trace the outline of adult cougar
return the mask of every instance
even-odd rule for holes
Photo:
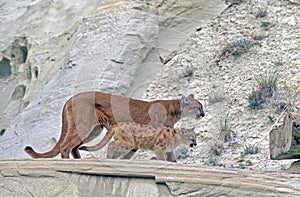
[[[197,118],[204,117],[204,113],[202,104],[194,98],[192,94],[187,97],[183,96],[181,99],[144,101],[121,96],[98,92],[84,92],[71,97],[65,104],[62,113],[62,128],[61,135],[57,143],[52,150],[45,153],[37,153],[29,146],[25,147],[25,151],[34,158],[50,158],[54,157],[60,153],[62,158],[69,158],[70,151],[74,158],[80,158],[78,147],[90,141],[99,135],[104,127],[108,130],[114,125],[120,122],[133,122],[142,125],[150,125],[156,128],[159,127],[164,126],[173,128],[175,123],[182,117],[190,115],[193,115]],[[173,161],[175,158],[173,152],[171,152],[166,154],[168,155],[168,161]]]

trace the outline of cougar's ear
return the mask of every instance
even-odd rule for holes
[[[188,94],[188,98],[194,99],[194,94],[190,94],[189,96]]]
[[[189,103],[188,102],[187,97],[186,96],[185,98],[184,94],[181,99],[181,103],[183,106]]]

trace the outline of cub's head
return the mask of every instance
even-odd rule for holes
[[[180,102],[181,112],[183,117],[190,116],[191,116],[198,118],[206,116],[203,110],[203,106],[202,105],[198,100],[194,99],[194,95],[192,94],[191,93],[188,97],[184,96],[183,95]]]
[[[196,135],[193,127],[193,129],[185,129],[183,128],[179,130],[178,133],[180,136],[180,140],[178,140],[182,143],[180,144],[189,145],[191,147],[197,146],[196,139]]]

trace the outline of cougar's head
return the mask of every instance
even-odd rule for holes
[[[195,99],[193,94],[190,94],[188,97],[184,96],[182,96],[181,101],[180,103],[182,116],[193,116],[197,118],[204,117],[205,115],[202,104],[197,100]]]
[[[182,144],[189,145],[191,147],[197,146],[196,139],[196,135],[193,127],[193,129],[186,129],[182,128],[181,130],[180,128],[180,132],[181,140]]]

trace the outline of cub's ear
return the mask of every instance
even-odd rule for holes
[[[188,98],[194,99],[194,94],[190,94],[189,96],[188,94]]]

